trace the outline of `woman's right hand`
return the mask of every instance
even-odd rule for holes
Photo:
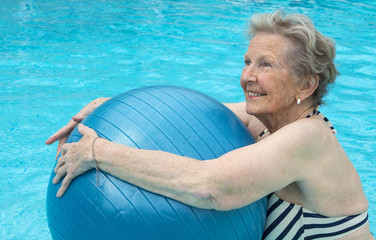
[[[68,137],[70,134],[79,123],[89,114],[99,106],[111,98],[98,98],[88,104],[83,108],[74,116],[72,118],[68,123],[68,124],[63,127],[55,133],[48,139],[46,140],[45,144],[49,145],[59,140],[56,157],[55,161],[58,157],[60,152],[63,145],[66,141]]]

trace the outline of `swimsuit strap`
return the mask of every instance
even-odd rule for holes
[[[326,117],[318,110],[320,105],[318,105],[310,114],[306,116],[306,118],[310,118],[311,116],[315,114],[320,116],[326,123],[330,128],[333,133],[336,134],[337,132],[334,128],[333,126],[327,117]]]
[[[268,132],[268,129],[266,129],[257,137],[256,142],[266,133]]]
[[[328,118],[327,118],[318,110],[320,105],[318,105],[311,113],[306,116],[306,118],[310,118],[311,116],[315,114],[315,115],[319,115],[326,123],[330,128],[333,133],[336,134],[337,132],[334,128],[332,124],[331,123]],[[268,132],[268,129],[266,129],[257,137],[256,142],[265,134]]]

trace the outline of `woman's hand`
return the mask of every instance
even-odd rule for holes
[[[55,142],[55,141],[59,141],[55,161],[58,157],[62,147],[70,134],[79,123],[89,114],[99,106],[108,100],[110,98],[98,98],[88,104],[73,117],[72,118],[69,122],[67,122],[69,123],[59,130],[54,134],[47,140],[46,140],[45,144],[49,145]]]
[[[65,192],[73,179],[78,176],[95,167],[95,162],[92,158],[92,143],[98,136],[94,130],[79,123],[78,130],[83,136],[79,142],[73,143],[67,143],[62,146],[61,156],[58,160],[57,164],[54,170],[56,174],[55,178],[53,179],[53,183],[55,184],[59,183],[61,179],[65,176],[61,186],[57,193],[56,197],[61,197]]]

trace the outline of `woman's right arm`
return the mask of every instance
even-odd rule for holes
[[[68,123],[68,124],[63,127],[51,136],[50,138],[46,140],[45,144],[49,145],[57,141],[59,141],[56,158],[58,157],[61,150],[62,145],[66,142],[67,139],[70,134],[78,124],[79,123],[88,115],[99,106],[111,98],[97,98],[88,104],[83,108],[74,116],[72,118]]]
[[[230,109],[233,113],[239,117],[246,126],[248,126],[249,120],[250,115],[246,113],[246,104],[245,102],[241,102],[239,103],[223,103],[226,107]]]
[[[246,104],[245,102],[241,102],[239,103],[224,103],[224,105],[230,109],[234,114],[238,116],[241,120],[248,128],[251,132],[254,138],[257,139],[257,138],[266,128],[264,124],[253,115],[248,114],[246,111]],[[268,133],[264,135],[267,137]]]
[[[99,138],[95,131],[84,125],[79,125],[78,130],[83,136],[78,142],[65,144],[55,169],[56,175],[52,183],[57,184],[62,178],[63,180],[56,197],[62,196],[74,178],[91,169],[96,167],[118,178],[155,193],[172,198],[192,206],[206,209],[227,210],[239,208],[251,203],[296,181],[305,181],[309,175],[313,166],[317,166],[317,159],[321,159],[328,151],[328,145],[316,140],[320,133],[315,132],[316,127],[309,127],[310,122],[306,121],[306,124],[290,124],[281,129],[264,141],[231,151],[215,159],[202,161],[161,151],[138,149]],[[95,156],[91,155],[95,148]]]

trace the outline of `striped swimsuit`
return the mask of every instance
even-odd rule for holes
[[[337,239],[348,235],[362,228],[368,221],[368,213],[366,212],[356,215],[340,217],[327,217],[313,212],[299,205],[290,203],[278,198],[275,194],[271,194],[268,199],[267,218],[263,238],[265,240],[277,240],[281,239],[292,240],[299,240],[320,239],[324,240]],[[334,134],[336,133],[331,123],[324,115],[319,112],[317,108],[305,118],[311,117],[314,114],[321,116],[326,123],[327,123]],[[268,131],[266,130],[261,133],[258,139]]]
[[[367,212],[356,215],[341,217],[327,217],[313,212],[299,205],[280,200],[275,194],[269,195],[267,211],[267,218],[263,238],[265,240],[273,240],[284,239],[288,240],[303,239],[307,240],[312,239],[320,239],[324,240],[335,239],[348,235],[362,228],[368,221],[368,216]]]

